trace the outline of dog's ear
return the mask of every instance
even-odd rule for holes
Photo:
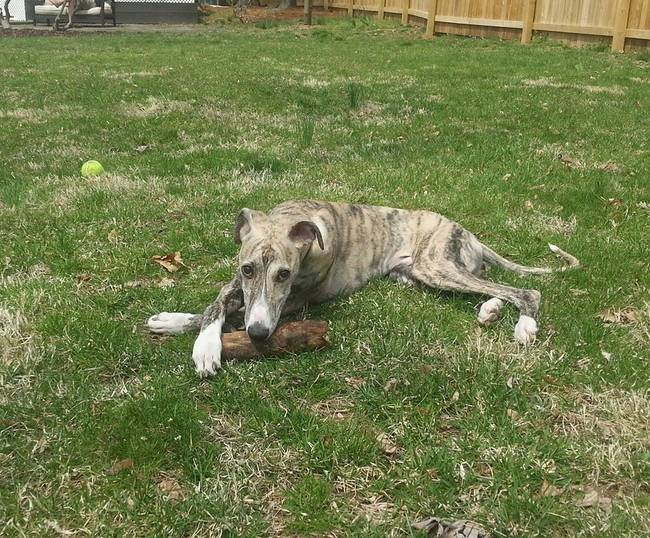
[[[319,228],[311,221],[300,221],[291,228],[289,232],[289,238],[298,246],[302,246],[306,244],[310,244],[314,241],[317,240],[319,247],[324,251],[324,242]]]
[[[254,229],[254,220],[264,213],[246,208],[243,208],[236,218],[233,233],[235,243],[241,244],[243,239]]]

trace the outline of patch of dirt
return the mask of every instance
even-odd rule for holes
[[[29,27],[17,27],[8,29],[0,28],[0,38],[18,38],[41,37],[76,37],[84,34],[81,32],[70,30],[64,32],[60,31],[53,31],[50,27],[40,29]]]

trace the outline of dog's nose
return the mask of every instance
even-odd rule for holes
[[[270,331],[260,323],[256,322],[251,325],[247,328],[247,332],[250,338],[255,341],[262,341],[267,339],[270,335]]]

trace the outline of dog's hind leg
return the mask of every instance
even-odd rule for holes
[[[483,306],[479,315],[479,320],[490,322],[495,320],[504,301],[514,304],[520,310],[520,317],[514,332],[515,340],[522,344],[531,344],[535,339],[537,331],[536,317],[538,312],[541,295],[536,289],[521,289],[503,285],[486,280],[477,275],[480,259],[475,259],[474,237],[458,226],[451,231],[450,238],[435,245],[417,249],[419,253],[427,253],[415,257],[409,274],[418,281],[428,286],[449,291],[480,294],[492,297]]]
[[[452,265],[444,265],[434,268],[413,266],[413,278],[428,286],[454,292],[482,294],[493,297],[485,305],[495,306],[496,301],[506,301],[515,305],[520,310],[520,318],[515,327],[514,336],[518,343],[526,345],[534,342],[537,331],[536,317],[538,312],[541,295],[537,290],[527,289],[520,289],[495,283],[481,279],[463,268]],[[493,321],[492,316],[496,319],[500,305],[496,312],[484,313],[486,320]]]

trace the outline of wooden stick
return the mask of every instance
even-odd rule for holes
[[[294,353],[322,349],[328,345],[326,334],[328,330],[328,323],[324,321],[310,320],[289,322],[284,324],[277,329],[270,339],[262,344],[254,344],[250,339],[245,331],[240,331],[224,334],[222,340],[223,344],[222,355],[225,361],[243,361],[265,357],[272,357],[287,353]]]

